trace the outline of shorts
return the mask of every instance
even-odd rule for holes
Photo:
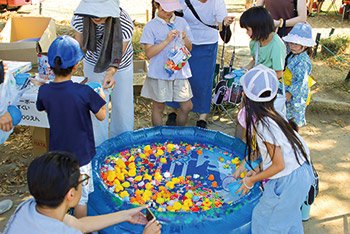
[[[92,175],[92,169],[91,162],[81,167],[80,168],[80,173],[83,174],[87,174],[90,178],[87,185],[86,186],[82,186],[82,195],[80,200],[78,204],[79,205],[86,205],[88,201],[88,197],[90,193],[94,192],[94,189]]]
[[[160,103],[169,102],[185,102],[189,100],[193,97],[192,90],[188,79],[163,80],[147,77],[143,85],[141,92],[142,97],[148,98]]]

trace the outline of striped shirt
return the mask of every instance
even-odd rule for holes
[[[133,56],[133,47],[131,41],[133,34],[134,25],[128,13],[121,9],[120,16],[121,27],[123,36],[123,42],[130,41],[122,57],[118,70],[123,70],[127,68],[131,65]],[[101,25],[96,25],[96,46],[97,48],[95,52],[91,51],[87,51],[85,59],[87,63],[91,64],[91,65],[95,66],[98,60],[99,56],[101,52],[102,44],[103,40],[102,40],[104,32],[104,24],[99,24]],[[74,15],[71,21],[71,27],[79,33],[83,33],[83,16]]]

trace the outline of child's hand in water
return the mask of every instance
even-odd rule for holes
[[[178,33],[178,31],[176,30],[172,30],[168,32],[166,40],[169,44]]]
[[[242,190],[243,191],[241,195],[242,196],[248,193],[250,189],[252,189],[254,186],[254,182],[251,181],[251,177],[247,176],[244,179],[237,183],[241,183],[241,187],[235,192],[235,194],[239,194]]]

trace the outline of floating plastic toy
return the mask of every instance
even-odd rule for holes
[[[205,233],[250,233],[250,223],[253,210],[261,195],[257,182],[249,193],[243,196],[238,195],[233,192],[235,184],[231,181],[224,185],[225,178],[231,176],[244,157],[245,146],[242,141],[219,132],[192,127],[155,127],[121,134],[115,138],[105,141],[101,146],[97,147],[97,152],[92,162],[94,187],[94,192],[90,194],[88,208],[89,215],[103,214],[131,208],[143,204],[149,204],[153,213],[162,225],[162,233],[182,233],[186,234]],[[100,231],[100,233],[142,233],[144,226],[122,223]]]

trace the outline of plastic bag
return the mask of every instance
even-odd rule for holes
[[[11,73],[7,72],[5,75],[5,80],[3,81],[5,82],[0,85],[0,116],[1,116],[6,112],[9,105],[16,105],[26,89],[21,89],[16,85],[16,81],[14,77]],[[5,131],[0,130],[0,145],[4,143],[12,132],[12,130],[8,132],[3,132]]]
[[[165,65],[165,69],[169,76],[170,77],[178,71],[182,69],[185,65],[188,60],[191,56],[191,55],[187,48],[186,48],[184,40],[182,38],[182,34],[180,33],[179,35],[175,37],[175,44],[173,48],[170,51]]]

